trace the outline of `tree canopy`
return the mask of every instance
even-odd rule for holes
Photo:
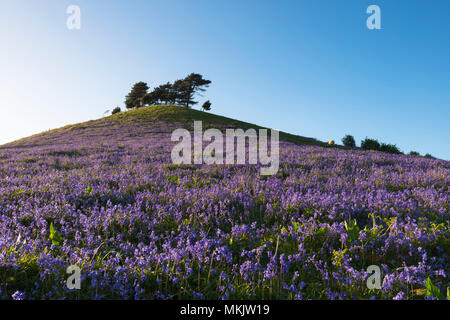
[[[355,147],[356,145],[356,143],[354,137],[351,135],[346,135],[343,139],[342,137],[342,142],[344,146],[351,147]]]
[[[204,79],[202,75],[196,73],[192,73],[183,79],[176,80],[173,84],[169,82],[155,87],[152,92],[147,92],[149,88],[145,82],[139,82],[134,85],[130,93],[126,97],[125,104],[127,108],[137,108],[145,105],[168,104],[172,104],[184,106],[189,108],[199,102],[194,100],[195,95],[205,91],[211,82],[210,80]],[[206,106],[210,108],[211,104],[210,102]]]
[[[128,109],[141,107],[143,104],[143,98],[147,93],[147,91],[149,88],[146,82],[139,82],[134,84],[130,92],[126,97],[125,104]]]
[[[179,83],[178,91],[179,97],[179,103],[183,105],[188,108],[192,105],[196,105],[198,102],[193,100],[196,93],[200,92],[204,92],[211,82],[210,80],[203,79],[202,75],[194,73],[192,73],[189,75]]]

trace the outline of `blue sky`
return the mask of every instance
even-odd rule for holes
[[[200,73],[213,82],[203,99],[212,100],[212,112],[293,133],[325,140],[333,139],[339,142],[346,133],[354,135],[358,144],[366,136],[398,145],[403,152],[414,150],[450,160],[450,0],[388,1],[370,0],[327,1],[323,0],[263,1],[161,0],[157,1],[57,0],[38,1],[2,0],[0,6],[0,143],[68,124],[102,117],[105,111],[123,105],[124,97],[136,81],[146,81],[151,87],[183,77],[192,72]],[[366,8],[373,3],[381,8],[381,30],[369,30],[366,26]],[[68,30],[66,8],[73,4],[81,8],[81,30]]]

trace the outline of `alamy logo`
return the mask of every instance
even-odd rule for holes
[[[372,14],[367,18],[366,25],[369,30],[375,30],[373,29],[380,30],[381,28],[381,10],[379,6],[377,5],[371,5],[367,8],[366,13],[368,14]]]
[[[67,19],[66,24],[67,28],[70,30],[77,30],[81,29],[81,10],[79,6],[75,5],[71,5],[67,8],[66,13],[70,15]]]
[[[376,289],[381,289],[381,270],[379,266],[375,265],[370,265],[367,269],[367,273],[372,275],[367,278],[367,288],[371,290]]]
[[[246,164],[246,156],[248,153],[248,164],[258,164],[258,159],[261,166],[261,175],[272,175],[278,172],[279,166],[279,132],[275,130],[271,130],[270,145],[270,153],[268,144],[267,129],[259,129],[258,135],[256,129],[249,129],[245,131],[241,129],[226,129],[225,140],[225,160],[224,157],[224,148],[223,133],[217,129],[208,129],[203,134],[202,125],[202,121],[194,121],[194,155],[192,156],[192,148],[191,133],[185,129],[177,129],[172,133],[171,140],[179,143],[172,148],[171,157],[173,164],[192,164],[192,158],[194,164]],[[209,142],[209,143],[203,150],[203,142]],[[249,142],[247,150],[246,145],[247,138]]]
[[[66,285],[69,290],[75,290],[73,289],[79,290],[81,287],[81,270],[78,266],[74,265],[70,265],[66,270],[66,274],[70,274],[66,282]]]

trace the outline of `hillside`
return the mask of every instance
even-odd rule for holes
[[[249,128],[263,128],[263,127],[210,113],[176,106],[167,106],[151,106],[135,109],[99,119],[77,124],[70,125],[31,136],[0,146],[0,148],[22,147],[28,147],[72,143],[76,141],[81,142],[103,136],[105,137],[113,135],[119,140],[140,136],[165,133],[170,134],[175,128],[186,128],[191,129],[194,120],[199,120],[203,121],[203,128],[207,129],[212,127],[221,129],[230,128],[241,128],[245,130]],[[280,132],[280,139],[298,144],[327,146],[326,144],[315,139],[289,134],[284,132]],[[130,131],[130,124],[135,130]]]
[[[162,106],[143,108],[92,121],[56,129],[10,143],[0,148],[0,299],[349,299],[423,299],[427,296],[443,299],[447,290],[450,265],[449,196],[450,162],[446,161],[371,151],[325,148],[315,140],[282,133],[281,138],[279,171],[274,176],[260,176],[259,165],[176,165],[172,163],[170,133],[181,126],[189,127],[193,119],[204,120],[204,127],[254,127],[247,123],[193,110],[191,116],[182,108]],[[80,290],[68,290],[66,268],[74,265],[81,269],[82,278]],[[381,287],[374,289],[367,286],[369,266],[379,266]]]

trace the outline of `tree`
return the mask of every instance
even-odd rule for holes
[[[119,107],[117,107],[113,109],[111,113],[113,115],[117,113],[120,113],[121,112],[121,108]]]
[[[189,99],[190,94],[189,91],[190,91],[188,83],[183,79],[183,80],[176,80],[173,86],[173,89],[175,93],[176,99],[176,103],[180,105],[183,105],[188,107],[188,101],[189,103],[192,99],[193,98]]]
[[[211,103],[208,99],[202,106],[202,109],[206,111],[212,110],[211,109]]]
[[[371,150],[380,150],[381,146],[379,142],[377,140],[373,139],[365,138],[365,140],[361,141],[361,147],[362,149]]]
[[[409,155],[414,156],[420,156],[420,153],[416,151],[410,151]]]
[[[126,99],[125,104],[125,105],[127,109],[131,109],[134,108],[134,102],[133,102],[130,100],[127,101]]]
[[[352,135],[348,135],[348,133],[343,139],[342,137],[342,142],[344,146],[351,147],[355,147],[356,145],[354,137]]]
[[[186,84],[183,79],[179,80],[176,80],[172,86],[171,103],[174,104],[182,104],[182,96],[183,94],[186,89]]]
[[[146,106],[150,105],[154,105],[157,104],[158,100],[153,90],[152,92],[148,93],[141,99],[142,105]]]
[[[184,79],[178,82],[177,81],[176,89],[178,97],[178,102],[183,105],[187,108],[198,103],[197,101],[194,101],[194,97],[197,92],[204,92],[211,82],[210,80],[203,79],[202,75],[194,73],[192,73]]]
[[[142,98],[147,94],[147,90],[149,89],[148,85],[144,82],[139,82],[135,84],[134,84],[131,91],[126,97],[125,103],[126,107],[130,109],[133,108],[137,108],[142,106],[143,105]]]
[[[165,96],[166,102],[173,105],[177,104],[177,102],[179,98],[179,93],[177,87],[177,81],[181,81],[179,80],[178,80],[172,85],[169,81],[166,85],[165,92]]]
[[[143,102],[148,105],[157,104],[166,104],[170,103],[174,104],[176,100],[176,93],[174,92],[173,85],[169,82],[166,83],[166,84],[155,87],[153,91],[145,96],[144,95]]]
[[[396,154],[402,154],[402,153],[395,144],[392,144],[382,143],[380,147],[380,151]]]
[[[169,82],[167,82],[167,83],[158,87],[159,91],[159,100],[165,104],[167,104],[173,99],[172,95],[173,87],[172,89],[172,84]]]

